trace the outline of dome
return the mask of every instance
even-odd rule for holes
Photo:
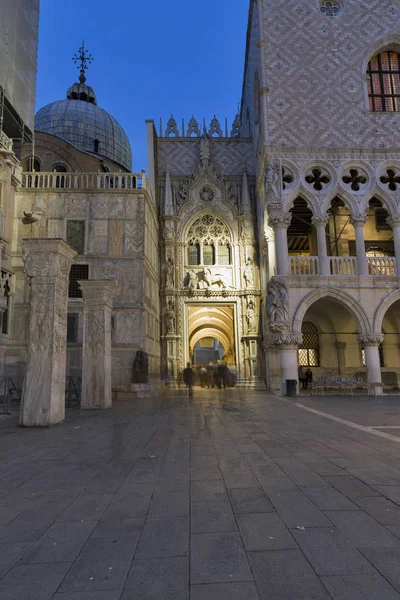
[[[55,135],[70,143],[79,150],[106,158],[120,165],[129,171],[131,170],[132,156],[130,143],[126,134],[120,125],[109,113],[97,106],[93,89],[81,82],[80,84],[74,84],[67,92],[68,99],[51,103],[40,109],[35,116],[35,130]]]

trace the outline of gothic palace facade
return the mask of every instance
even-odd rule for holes
[[[193,117],[180,125],[172,116],[163,126],[147,120],[149,172],[132,173],[129,139],[113,117],[97,106],[95,92],[86,83],[84,57],[80,78],[68,91],[66,99],[48,104],[35,115],[35,156],[23,147],[19,163],[6,136],[1,139],[1,203],[4,243],[2,259],[3,325],[1,340],[3,366],[11,376],[36,375],[44,353],[51,376],[64,377],[65,339],[67,335],[67,374],[77,376],[93,361],[107,367],[115,392],[129,390],[136,351],[147,352],[152,382],[167,374],[174,381],[187,361],[195,361],[203,350],[221,355],[237,375],[237,385],[286,393],[286,379],[297,380],[299,364],[319,375],[363,379],[379,390],[380,384],[397,387],[400,370],[400,31],[393,25],[400,21],[400,3],[393,0],[382,9],[369,0],[300,0],[296,2],[250,1],[241,109],[231,127],[214,117],[210,123],[200,123]],[[60,314],[58,297],[68,304],[68,315]],[[60,259],[67,271],[61,277]],[[51,279],[53,289],[42,291]]]

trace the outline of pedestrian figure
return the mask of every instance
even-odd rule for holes
[[[202,388],[206,387],[207,376],[207,372],[205,368],[205,367],[201,366],[199,370],[200,382],[200,384]]]
[[[306,374],[304,371],[302,366],[300,366],[298,372],[299,381],[301,382],[302,389],[306,389],[307,387],[307,383]]]
[[[207,367],[207,386],[209,389],[214,388],[214,368],[211,362],[210,361]]]
[[[188,395],[189,399],[193,398],[193,390],[194,376],[194,372],[192,368],[191,369],[190,361],[189,363],[188,361],[187,366],[184,370],[183,375],[183,379],[188,388]]]
[[[313,378],[313,374],[310,368],[308,368],[306,372],[306,389],[307,389],[312,387]]]

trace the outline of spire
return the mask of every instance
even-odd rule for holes
[[[248,187],[247,173],[246,169],[243,173],[242,182],[242,213],[245,215],[250,215],[251,213],[251,205]]]
[[[166,171],[165,182],[164,205],[164,216],[174,216],[174,212],[173,199],[171,183],[170,176],[169,167]]]
[[[72,59],[80,71],[79,83],[74,83],[67,91],[67,99],[72,100],[79,100],[89,102],[93,104],[97,104],[96,96],[92,87],[86,85],[86,79],[85,72],[88,68],[88,66],[94,59],[90,53],[84,48],[84,41],[82,41],[82,46],[79,48],[78,53],[75,53]]]

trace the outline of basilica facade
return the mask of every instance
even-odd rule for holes
[[[241,108],[232,125],[221,121],[199,122],[195,117],[179,122],[172,116],[164,124],[147,121],[148,171],[132,173],[130,143],[120,124],[98,106],[94,90],[86,84],[85,68],[64,98],[38,110],[35,122],[35,151],[23,147],[4,188],[9,187],[14,208],[7,213],[9,236],[5,241],[2,270],[4,308],[1,344],[4,369],[14,377],[23,377],[30,359],[32,331],[40,330],[40,310],[32,310],[32,275],[27,268],[27,252],[36,252],[35,240],[62,240],[70,247],[66,321],[67,375],[80,377],[88,329],[85,282],[112,282],[108,292],[111,380],[114,393],[129,391],[135,357],[140,350],[147,354],[150,380],[155,383],[164,377],[177,382],[183,367],[202,355],[222,359],[236,376],[236,385],[286,394],[288,380],[298,382],[298,366],[312,370],[314,377],[366,383],[371,393],[379,393],[383,386],[397,389],[400,372],[399,310],[400,306],[400,34],[393,27],[400,8],[395,2],[384,12],[368,0],[300,0],[296,4],[250,1]]]

